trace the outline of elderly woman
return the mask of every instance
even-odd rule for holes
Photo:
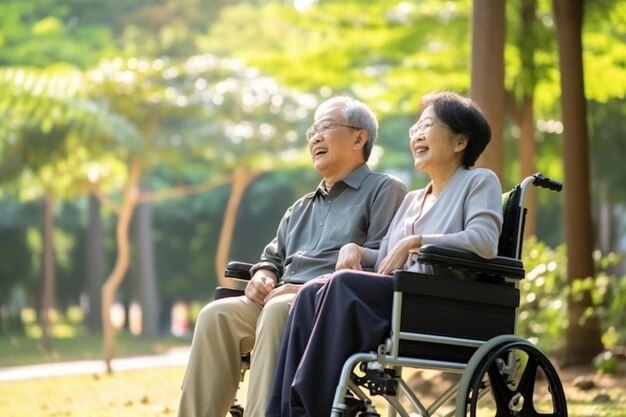
[[[416,168],[428,174],[430,181],[426,187],[409,193],[398,210],[379,249],[373,250],[351,243],[341,248],[336,268],[357,270],[375,258],[377,273],[349,274],[336,273],[325,279],[307,283],[294,300],[283,339],[267,417],[318,417],[330,415],[334,391],[344,362],[353,353],[376,349],[390,329],[393,282],[389,276],[397,269],[430,273],[428,268],[414,262],[412,255],[424,244],[437,244],[468,250],[485,258],[495,257],[502,223],[501,186],[495,174],[487,169],[471,168],[490,140],[491,130],[484,114],[474,102],[455,93],[443,92],[426,96],[422,99],[420,119],[409,129],[410,147]]]

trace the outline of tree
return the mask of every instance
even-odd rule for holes
[[[87,293],[88,307],[86,314],[86,324],[89,331],[98,332],[102,329],[101,301],[100,292],[105,276],[105,256],[103,243],[104,239],[104,235],[101,214],[101,202],[95,195],[90,194],[88,198],[88,217],[86,233],[87,248],[85,274],[87,282],[85,288]]]
[[[48,315],[55,302],[54,255],[54,241],[51,236],[54,226],[53,207],[54,197],[75,195],[84,177],[84,159],[89,153],[80,142],[83,136],[107,137],[117,130],[125,132],[125,127],[117,123],[118,119],[110,117],[94,103],[85,99],[79,87],[84,78],[80,72],[70,67],[61,66],[44,70],[21,68],[0,69],[0,87],[5,93],[0,101],[0,130],[8,137],[0,149],[0,181],[35,197],[44,197],[45,204],[42,239],[42,275],[40,315],[45,345],[49,347],[51,340],[48,331]]]
[[[479,104],[488,117],[492,131],[492,138],[490,143],[479,159],[478,165],[488,167],[494,171],[502,181],[504,172],[504,162],[503,133],[505,109],[504,70],[505,14],[505,2],[498,0],[474,0],[472,12],[471,84],[470,93],[471,98]]]
[[[557,31],[561,80],[561,105],[563,116],[564,139],[563,146],[565,173],[565,195],[566,207],[565,214],[567,253],[567,275],[570,288],[575,289],[579,281],[595,276],[592,254],[594,246],[590,205],[587,114],[584,87],[581,32],[583,21],[583,0],[553,0],[553,5]],[[592,310],[591,291],[587,289],[580,292],[571,291],[568,298],[569,312],[569,324],[566,334],[565,363],[570,364],[586,364],[603,349],[598,317],[589,314]]]
[[[290,165],[302,163],[303,142],[298,143],[298,130],[303,131],[303,122],[317,103],[308,96],[295,94],[281,88],[272,80],[259,74],[236,61],[220,59],[211,55],[198,55],[181,62],[163,60],[118,59],[104,62],[89,74],[92,81],[91,94],[117,114],[123,114],[138,126],[139,136],[116,142],[111,150],[126,168],[123,190],[117,204],[100,189],[99,183],[103,178],[93,178],[92,189],[108,205],[115,208],[117,216],[116,233],[117,255],[115,264],[102,288],[102,306],[104,337],[104,358],[109,371],[115,345],[115,333],[108,314],[130,263],[129,225],[137,205],[207,190],[219,185],[231,183],[234,188],[221,235],[221,248],[217,251],[218,278],[222,275],[229,249],[237,208],[247,184],[259,173],[277,164]],[[216,174],[199,184],[163,188],[148,192],[140,190],[140,184],[149,177],[152,167],[165,161],[172,166],[210,165],[209,174]]]
[[[538,45],[538,32],[537,27],[539,23],[536,16],[537,10],[537,0],[521,0],[519,10],[520,21],[516,35],[520,64],[520,70],[513,91],[508,92],[508,107],[513,118],[519,129],[518,146],[518,152],[520,164],[520,173],[523,178],[537,172],[535,161],[536,146],[534,108],[534,91],[536,87],[538,76],[534,58],[536,46]],[[536,220],[536,200],[534,190],[530,190],[526,195],[525,205],[528,209],[524,233],[525,238],[535,235]]]

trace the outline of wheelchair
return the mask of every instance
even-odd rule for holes
[[[417,261],[431,266],[435,274],[429,275],[405,271],[396,271],[393,276],[394,284],[391,330],[389,335],[376,351],[355,353],[345,362],[336,390],[330,417],[379,417],[372,397],[381,396],[387,404],[389,417],[478,416],[567,417],[567,403],[557,371],[543,352],[528,340],[515,335],[517,312],[520,300],[519,281],[526,276],[521,257],[526,211],[524,198],[529,187],[536,186],[559,192],[563,185],[538,173],[526,178],[503,196],[503,225],[496,258],[487,260],[467,251],[431,245],[424,245],[417,255]],[[439,372],[452,382],[425,406],[401,374],[404,368]],[[224,276],[242,280],[249,279],[249,264],[230,262]],[[226,288],[217,288],[215,298],[242,294]],[[241,416],[243,409],[236,402],[230,410],[233,417]],[[242,361],[242,380],[245,373],[247,361]]]

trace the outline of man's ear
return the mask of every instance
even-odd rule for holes
[[[354,144],[353,148],[355,149],[359,149],[364,147],[367,142],[367,132],[364,130],[359,130],[354,140]]]

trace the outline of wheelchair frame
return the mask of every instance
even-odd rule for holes
[[[389,416],[412,417],[398,399],[402,393],[419,416],[432,417],[456,395],[454,407],[446,416],[476,416],[480,400],[490,393],[495,397],[495,416],[567,416],[567,404],[558,374],[546,356],[528,340],[514,335],[519,301],[519,281],[525,274],[521,258],[526,209],[523,205],[527,189],[532,185],[560,192],[562,185],[538,173],[526,178],[506,195],[503,230],[500,239],[498,257],[488,261],[465,251],[428,245],[421,248],[417,261],[434,266],[435,274],[430,276],[398,270],[394,275],[394,287],[391,334],[376,352],[354,353],[344,364],[333,402],[331,417],[369,417],[378,416],[369,397],[360,387],[368,388],[370,396],[382,395],[389,405]],[[424,405],[401,377],[402,367],[407,367],[461,374],[460,381],[452,385],[428,406]],[[534,405],[535,381],[540,371],[551,395],[552,414],[538,413]],[[436,325],[430,324],[424,332],[419,329],[431,308],[444,317]],[[521,355],[526,359],[520,381],[515,380]],[[454,277],[454,270],[474,275],[470,281]],[[404,305],[409,297],[414,298],[409,309]],[[363,377],[353,371],[358,364]],[[404,319],[408,315],[418,316],[416,320]],[[443,328],[432,332],[438,324]],[[483,326],[486,320],[491,327]]]
[[[433,416],[456,395],[454,407],[446,416],[476,416],[480,400],[491,393],[495,399],[496,416],[552,417],[567,417],[567,404],[558,374],[548,358],[530,341],[515,335],[520,281],[526,276],[521,259],[526,210],[524,203],[528,187],[535,186],[561,192],[562,184],[537,173],[526,178],[503,196],[504,221],[496,259],[486,260],[466,251],[429,245],[420,249],[416,261],[431,265],[436,273],[432,276],[398,270],[394,275],[394,290],[390,336],[375,351],[356,353],[346,360],[334,396],[331,417],[379,417],[369,396],[382,395],[389,405],[389,417]],[[461,374],[460,380],[452,385],[428,406],[424,405],[401,377],[401,370],[405,367]],[[532,399],[538,370],[542,373],[550,391],[553,409],[551,414],[537,412]],[[229,262],[224,276],[242,281],[249,280],[250,263]],[[441,329],[420,330],[422,314],[436,308],[441,316]],[[240,289],[217,288],[215,298],[244,294]],[[525,369],[518,384],[515,380],[515,373],[520,367],[519,352],[526,358]],[[418,414],[409,414],[399,400],[402,393]],[[236,401],[229,411],[233,417],[243,415],[243,408]],[[242,382],[250,356],[245,355],[242,359]],[[458,279],[458,271],[472,275],[472,280]],[[358,364],[363,377],[353,372]],[[488,320],[493,326],[483,326],[484,320]],[[417,320],[411,322],[410,317],[418,315]],[[361,387],[370,390],[368,396]],[[480,325],[471,325],[473,319]],[[407,305],[419,312],[410,311]]]

